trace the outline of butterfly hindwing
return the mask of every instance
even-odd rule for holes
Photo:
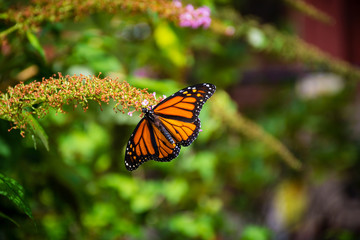
[[[171,143],[169,141],[165,136],[157,127],[153,125],[154,134],[155,140],[158,150],[158,154],[154,159],[154,160],[163,162],[167,162],[170,161],[178,156],[180,152],[180,148],[181,148],[179,144]]]
[[[149,160],[154,160],[164,162],[170,161],[178,156],[181,148],[179,144],[170,143],[164,135],[155,125],[151,123],[145,117],[139,123],[131,136],[129,141],[127,145],[125,156],[125,164],[126,168],[130,171],[134,170],[140,166],[143,163]]]
[[[197,137],[199,133],[201,126],[199,118],[196,118],[194,122],[192,123],[185,122],[177,120],[164,118],[162,117],[158,117],[165,128],[171,135],[174,138],[175,142],[183,146],[189,146]]]
[[[147,119],[143,118],[138,124],[131,136],[128,143],[126,148],[125,159],[125,165],[128,170],[131,171],[139,167],[143,163],[154,158],[158,154],[158,150],[155,141],[152,131],[152,127]]]

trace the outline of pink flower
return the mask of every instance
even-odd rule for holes
[[[192,26],[192,24],[193,18],[191,14],[186,12],[186,13],[181,14],[180,17],[180,26],[183,27],[188,27]]]
[[[149,101],[145,99],[146,100],[143,100],[141,104],[144,106],[147,106],[149,103]]]
[[[175,7],[180,8],[182,7],[182,4],[180,0],[173,0],[173,3]]]
[[[205,6],[195,9],[193,5],[189,4],[185,7],[185,12],[181,13],[179,17],[180,23],[179,25],[182,27],[187,27],[198,28],[202,26],[204,27],[202,28],[207,28],[210,26],[211,22],[210,14],[210,10],[209,8]]]
[[[199,7],[197,10],[198,14],[199,14],[205,17],[210,17],[210,8],[206,6],[201,6],[203,7]]]
[[[203,28],[207,28],[209,27],[211,22],[210,13],[210,9],[208,7],[204,6],[197,9],[196,8],[196,13],[198,17],[198,21],[200,22],[200,25],[203,25]]]
[[[131,118],[132,116],[134,111],[130,112],[128,112],[128,114]]]
[[[189,4],[188,4],[185,9],[186,9],[186,11],[190,13],[194,11],[194,9],[193,5]]]
[[[133,74],[134,74],[134,76],[141,78],[145,78],[149,76],[149,72],[148,69],[144,68],[139,68],[135,70]]]

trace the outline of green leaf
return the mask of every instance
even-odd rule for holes
[[[256,226],[247,226],[243,231],[241,238],[241,240],[267,240],[271,239],[271,237],[270,230],[264,227]]]
[[[11,153],[11,150],[9,146],[9,143],[4,140],[1,137],[0,139],[0,156],[2,157],[6,157],[4,158],[10,157]]]
[[[0,15],[0,19],[7,19],[9,16],[9,14],[7,13],[1,13]]]
[[[6,197],[12,202],[23,212],[33,220],[33,216],[31,210],[27,201],[26,201],[24,196],[25,196],[23,187],[13,179],[11,178],[5,177],[4,175],[0,174],[0,195],[2,195]]]
[[[5,214],[1,212],[0,213],[0,217],[4,218],[10,221],[16,225],[18,228],[19,226],[19,224],[14,220]]]
[[[180,233],[186,236],[186,239],[214,239],[215,233],[214,234],[211,218],[208,216],[192,214],[188,213],[183,213],[185,214],[180,214],[176,215],[169,220],[169,225],[171,230],[175,232]]]
[[[48,136],[42,127],[34,117],[30,114],[24,113],[27,114],[26,119],[28,123],[28,126],[30,126],[30,130],[35,136],[39,138],[44,145],[48,152],[49,150]],[[34,145],[36,149],[36,139],[33,136]]]
[[[38,39],[35,34],[34,35],[31,31],[27,31],[26,34],[28,39],[30,43],[40,54],[44,60],[46,59],[45,56],[45,52],[40,43]]]
[[[176,66],[181,67],[185,66],[187,61],[187,57],[178,37],[168,24],[164,23],[160,23],[156,28],[154,32],[154,38],[158,46],[169,60],[173,62]]]

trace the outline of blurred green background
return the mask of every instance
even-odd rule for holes
[[[285,56],[289,50],[282,47],[281,34],[299,35],[296,23],[289,12],[306,15],[307,11],[292,7],[286,1],[216,0],[196,0],[189,2],[197,6],[207,5],[211,9],[213,20],[216,18],[229,27],[228,35],[220,34],[212,29],[199,29],[183,28],[149,10],[135,14],[127,10],[101,11],[59,22],[45,22],[36,33],[36,39],[14,32],[2,39],[0,62],[0,86],[2,92],[21,81],[31,81],[50,77],[55,73],[110,76],[156,93],[157,97],[164,95],[169,96],[184,86],[204,82],[214,83],[219,90],[213,96],[224,104],[219,111],[211,99],[205,104],[200,116],[203,131],[191,146],[182,148],[180,156],[169,163],[147,162],[134,172],[128,172],[124,165],[125,146],[140,117],[114,112],[111,104],[100,109],[97,103],[91,103],[86,114],[81,109],[66,105],[67,114],[57,114],[53,111],[39,121],[49,138],[49,151],[29,134],[23,139],[17,130],[8,132],[11,126],[8,121],[0,120],[0,173],[17,181],[23,188],[33,215],[33,221],[8,198],[0,195],[0,239],[211,239],[215,240],[230,239],[255,240],[278,239],[358,239],[360,232],[360,193],[359,156],[360,116],[356,82],[340,74],[334,74],[327,64],[302,64],[308,60],[300,58],[296,63]],[[228,109],[236,109],[283,143],[304,164],[301,170],[293,169],[272,149],[262,141],[246,138],[221,119]],[[2,12],[31,4],[27,1],[0,1]],[[270,27],[279,33],[269,40],[264,32]],[[231,33],[242,26],[247,33],[241,37]],[[9,22],[3,21],[0,26],[2,31],[9,29]],[[263,25],[253,29],[253,20]],[[276,47],[277,54],[267,50]],[[242,15],[253,17],[246,20]]]

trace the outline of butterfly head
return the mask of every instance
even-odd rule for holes
[[[154,121],[154,115],[153,117],[154,111],[152,109],[144,108],[142,108],[142,112],[146,115],[144,116],[150,120]]]

